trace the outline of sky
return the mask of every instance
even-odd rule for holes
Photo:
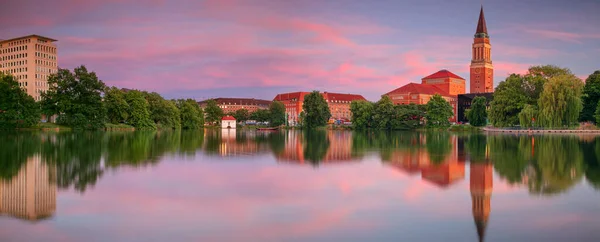
[[[314,90],[360,94],[374,102],[383,94],[411,82],[420,83],[420,79],[441,69],[447,69],[466,79],[468,85],[471,50],[480,8],[483,3],[491,43],[495,86],[511,73],[524,73],[532,65],[551,64],[570,68],[574,74],[583,79],[600,68],[600,0],[553,1],[549,0],[436,0],[380,0],[374,1],[352,0],[150,0],[144,1],[122,0],[61,0],[47,1],[25,0],[4,0],[0,9],[0,40],[32,34],[37,34],[57,39],[59,67],[72,69],[83,64],[109,86],[155,91],[168,98],[192,98],[198,100],[220,97],[246,97],[272,100],[277,93]]]

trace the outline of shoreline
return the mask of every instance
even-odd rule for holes
[[[589,134],[600,135],[600,130],[562,130],[558,129],[554,130],[513,130],[505,129],[487,128],[483,128],[483,131],[493,133],[502,133],[523,134]]]

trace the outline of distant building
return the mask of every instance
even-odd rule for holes
[[[51,74],[57,73],[58,68],[57,57],[57,47],[53,42],[57,40],[37,35],[30,35],[6,40],[0,40],[0,71],[15,76],[20,86],[31,96],[37,101],[41,101],[41,93],[46,92],[49,87],[47,82],[48,78]]]
[[[491,46],[483,10],[483,7],[481,7],[478,23],[474,37],[474,42],[472,46],[472,59],[470,67],[470,93],[489,93],[494,91],[493,72],[494,69],[492,64],[491,55]]]
[[[232,116],[226,115],[228,116],[224,116],[221,121],[221,125],[223,129],[235,129],[236,127],[236,119]]]
[[[468,121],[465,115],[466,110],[470,108],[472,103],[473,99],[478,96],[482,96],[486,98],[486,107],[489,107],[490,103],[493,99],[493,93],[469,93],[467,94],[462,94],[458,95],[458,104],[457,121],[460,122],[468,122]]]
[[[321,94],[326,101],[329,107],[332,116],[331,117],[332,120],[350,120],[351,118],[350,105],[352,101],[359,100],[367,101],[362,95],[354,94],[344,94],[336,93],[322,92]],[[283,103],[286,109],[286,113],[289,125],[296,125],[298,122],[298,118],[303,109],[302,108],[305,95],[309,94],[311,92],[294,92],[292,93],[288,93],[278,94],[273,101],[278,101]]]
[[[465,93],[465,79],[447,70],[441,70],[433,74],[423,78],[421,84],[413,83],[409,83],[383,95],[389,96],[393,103],[398,105],[411,104],[416,104],[420,105],[425,104],[430,100],[433,95],[437,94],[441,95],[444,99],[450,103],[453,109],[453,115],[450,119],[451,122],[456,121],[456,109],[457,95],[460,94]]]
[[[260,109],[268,109],[272,101],[250,98],[216,98],[213,99],[222,110],[226,113],[232,113],[238,110],[242,109],[246,109],[250,113]],[[201,106],[199,107],[205,108],[207,103],[210,99],[202,101],[197,103]]]

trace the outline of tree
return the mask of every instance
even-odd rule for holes
[[[95,129],[104,127],[104,122],[106,119],[106,110],[102,101],[102,94],[105,89],[105,84],[99,80],[94,72],[88,72],[85,66],[81,66],[74,69],[73,73],[66,69],[59,69],[57,73],[53,74],[48,78],[49,90],[42,94],[42,99],[41,104],[42,108],[42,112],[48,116],[59,115],[57,122],[63,124],[77,128]]]
[[[129,111],[130,107],[125,99],[125,94],[119,89],[115,87],[110,87],[105,90],[104,100],[104,104],[106,108],[107,112],[107,119],[109,123],[117,124],[126,122],[129,116]]]
[[[571,125],[577,122],[580,113],[583,107],[581,100],[583,85],[582,81],[574,75],[570,74],[568,75],[557,75],[552,77],[545,83],[543,91],[538,101],[539,113],[539,124],[544,127],[560,127],[566,125]]]
[[[250,114],[250,118],[257,121],[258,122],[264,122],[269,121],[270,115],[269,110],[265,109],[259,109]]]
[[[180,112],[175,103],[171,101],[165,99],[159,94],[155,92],[150,93],[144,92],[144,95],[148,102],[149,106],[150,116],[154,123],[156,123],[160,128],[176,129],[181,127],[181,117]]]
[[[212,124],[214,124],[220,122],[224,114],[223,110],[218,106],[215,100],[208,100],[206,103],[206,109],[205,107],[204,112],[206,115],[206,121]]]
[[[31,127],[40,121],[40,111],[39,106],[32,97],[28,95],[24,90],[19,87],[19,84],[15,78],[11,75],[6,75],[0,72],[0,128],[8,128],[12,129],[14,128]]]
[[[374,110],[374,106],[371,102],[363,100],[356,100],[351,102],[350,109],[352,116],[352,124],[355,129],[366,129],[372,126],[372,118]]]
[[[520,126],[525,128],[534,127],[535,123],[534,124],[535,121],[538,117],[538,111],[536,106],[532,105],[525,105],[525,106],[522,110],[518,115],[519,119]]]
[[[526,79],[517,74],[512,74],[498,85],[494,93],[489,115],[491,123],[497,127],[504,127],[518,124],[518,115],[526,104],[530,103],[530,97],[525,92],[523,88],[525,85]]]
[[[373,118],[373,126],[378,129],[388,130],[392,130],[392,121],[394,118],[396,111],[393,103],[389,96],[385,95],[382,95],[381,99],[375,103],[374,107]]]
[[[243,108],[235,111],[232,115],[238,122],[242,122],[247,120],[250,118],[250,114],[248,110]]]
[[[270,125],[274,127],[282,125],[286,123],[286,117],[285,108],[284,104],[278,101],[273,101],[270,105],[269,109],[269,113],[270,117],[269,119]]]
[[[543,78],[547,80],[553,77],[559,76],[562,75],[572,75],[572,74],[571,70],[567,68],[563,68],[553,65],[543,65],[541,66],[533,66],[528,69],[528,74],[532,76],[542,77]]]
[[[597,105],[594,117],[597,124],[600,123],[600,99],[597,104]]]
[[[582,103],[583,101],[583,109],[578,120],[583,121],[596,121],[594,115],[598,101],[600,101],[600,70],[597,70],[586,79],[585,84],[583,88]]]
[[[467,118],[472,126],[479,127],[486,125],[487,119],[486,102],[486,98],[482,96],[478,96],[473,99],[471,108],[467,113]]]
[[[395,105],[394,110],[394,116],[391,122],[392,128],[396,130],[401,130],[414,129],[420,126],[422,120],[425,115],[425,110],[426,110],[424,105],[409,104],[407,105]]]
[[[130,115],[128,121],[129,124],[139,129],[156,129],[155,124],[150,117],[149,105],[142,92],[135,90],[131,90],[126,93],[125,96],[130,108],[129,111]]]
[[[450,125],[449,118],[453,117],[453,108],[443,97],[438,94],[436,94],[428,101],[427,106],[426,121],[427,119],[427,126],[432,127],[445,127]]]
[[[204,124],[204,113],[195,100],[191,99],[187,99],[185,100],[181,99],[176,101],[177,106],[180,111],[181,128],[186,129],[197,129],[201,128]]]
[[[303,123],[308,129],[315,128],[321,126],[326,125],[331,115],[328,104],[321,94],[317,91],[314,91],[304,97],[303,108],[303,112],[305,113],[305,117]]]

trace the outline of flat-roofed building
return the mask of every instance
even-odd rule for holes
[[[31,35],[4,40],[0,40],[0,71],[10,74],[16,77],[19,84],[25,91],[37,101],[41,101],[41,94],[49,89],[48,78],[52,73],[57,73],[58,69],[57,46],[53,43],[57,40],[37,35]]]
[[[198,102],[201,108],[205,108],[209,100],[214,100],[221,109],[226,113],[232,113],[238,110],[242,109],[246,109],[250,113],[262,109],[268,109],[272,101],[250,98],[213,98],[215,99],[210,99]]]
[[[362,95],[354,94],[347,94],[323,92],[321,94],[326,101],[330,110],[331,116],[330,120],[342,120],[346,121],[351,119],[350,105],[352,101],[367,101]],[[283,93],[276,96],[273,101],[278,101],[283,103],[286,109],[287,120],[290,125],[296,125],[298,122],[298,117],[303,110],[302,105],[303,107],[304,97],[311,92],[293,92],[291,93]]]

